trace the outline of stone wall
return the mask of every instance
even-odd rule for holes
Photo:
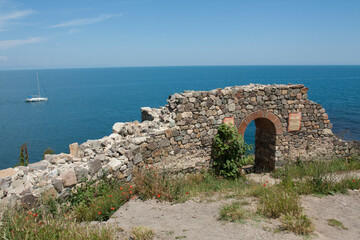
[[[345,156],[350,154],[350,144],[334,136],[331,130],[332,126],[324,109],[318,104],[307,99],[307,88],[302,85],[252,85],[230,87],[208,91],[188,91],[170,96],[165,107],[151,109],[147,107],[141,109],[142,122],[114,123],[112,135],[96,140],[89,140],[79,146],[76,142],[70,146],[70,154],[46,155],[44,160],[25,167],[10,168],[0,171],[0,204],[11,204],[20,203],[26,206],[31,206],[39,202],[42,197],[47,196],[66,198],[73,187],[90,180],[97,180],[105,174],[107,178],[123,179],[130,181],[132,177],[133,169],[144,164],[152,163],[161,168],[166,168],[173,172],[192,172],[209,166],[212,139],[216,135],[218,127],[225,117],[234,117],[236,127],[242,135],[250,122],[255,121],[256,130],[255,137],[255,162],[258,167],[269,170],[282,165],[287,161],[292,161],[300,157],[305,160],[315,158],[330,158],[334,156]],[[289,113],[302,113],[301,126],[300,131],[288,131],[288,123]]]

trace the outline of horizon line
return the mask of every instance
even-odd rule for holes
[[[10,69],[0,68],[0,71],[15,71],[38,70],[51,70],[84,69],[96,69],[119,68],[154,68],[177,67],[256,67],[260,66],[267,67],[265,66],[273,67],[290,66],[288,67],[295,66],[349,66],[360,66],[360,64],[262,64],[258,65],[252,64],[247,65],[243,64],[245,65],[154,65],[132,66],[95,66],[79,67],[81,66],[75,67],[42,67],[38,68],[34,67],[24,68],[12,68]]]

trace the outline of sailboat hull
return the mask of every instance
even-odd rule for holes
[[[38,73],[36,75],[37,81],[38,91],[38,95],[30,96],[24,101],[27,102],[43,102],[48,101],[48,98],[46,97],[41,97],[40,91],[40,87]]]
[[[24,101],[29,102],[41,102],[48,101],[48,98],[38,97],[36,98],[28,98]]]

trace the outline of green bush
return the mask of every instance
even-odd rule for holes
[[[236,178],[240,176],[241,170],[240,172],[241,167],[245,165],[247,161],[246,158],[246,153],[251,150],[251,146],[245,143],[243,138],[238,132],[236,128],[225,124],[219,126],[217,135],[215,137],[212,146],[212,150],[213,166],[215,170],[216,174],[220,175],[226,178]]]
[[[122,205],[130,199],[133,194],[133,185],[126,184],[113,180],[102,179],[101,181],[97,183],[89,182],[80,187],[76,188],[75,192],[73,193],[70,201],[72,206],[72,213],[77,221],[104,221],[108,220],[115,211]]]

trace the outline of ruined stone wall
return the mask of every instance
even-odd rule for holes
[[[293,160],[299,157],[303,159],[330,157],[337,155],[346,155],[349,151],[347,143],[334,136],[331,130],[332,126],[323,106],[307,99],[307,93],[308,89],[302,85],[250,85],[244,86],[231,87],[209,91],[188,91],[181,94],[172,95],[169,100],[169,109],[175,120],[175,124],[180,130],[178,145],[192,150],[201,149],[209,153],[212,139],[216,133],[216,129],[225,117],[234,117],[236,126],[242,134],[250,122],[254,120],[257,128],[270,131],[276,139],[275,148],[271,157],[275,165],[282,165],[288,160]],[[300,130],[291,132],[287,131],[289,113],[301,112],[302,116]],[[273,147],[273,143],[268,143],[269,147]]]
[[[134,168],[150,163],[173,172],[192,172],[209,166],[212,139],[216,135],[218,126],[222,123],[225,117],[234,117],[234,122],[240,133],[244,133],[247,126],[250,122],[255,121],[256,130],[255,137],[255,162],[261,168],[271,170],[276,166],[281,166],[287,161],[292,161],[299,157],[302,159],[323,158],[348,155],[350,150],[348,143],[334,136],[331,130],[332,126],[324,109],[318,104],[307,99],[307,88],[302,85],[251,85],[230,87],[208,91],[188,91],[170,96],[165,107],[151,109],[147,107],[141,109],[143,122],[114,123],[112,135],[96,140],[89,140],[78,147],[77,143],[70,145],[70,154],[46,155],[44,160],[25,167],[10,168],[0,171],[0,204],[9,204],[20,203],[26,206],[35,202],[43,196],[48,195],[55,197],[65,198],[69,195],[72,188],[86,181],[99,179],[105,174],[110,178],[131,180]],[[288,131],[288,123],[289,113],[302,113],[300,131]]]

